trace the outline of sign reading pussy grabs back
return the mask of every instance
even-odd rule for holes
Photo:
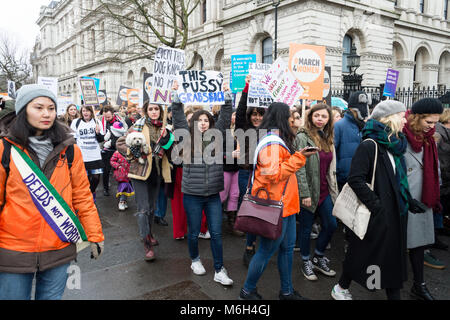
[[[179,85],[177,93],[181,102],[186,105],[223,105],[225,102],[224,97],[223,82],[224,82],[222,73],[215,71],[206,71],[191,70],[187,71],[179,71],[178,82]]]

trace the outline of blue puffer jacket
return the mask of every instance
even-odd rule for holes
[[[349,173],[352,159],[355,152],[361,141],[361,134],[358,126],[352,114],[346,112],[343,119],[334,124],[334,138],[337,161],[336,170],[338,184],[341,185],[345,184]]]

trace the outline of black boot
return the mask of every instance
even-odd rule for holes
[[[244,233],[240,231],[235,229],[234,226],[236,220],[237,212],[235,211],[228,211],[227,213],[229,228],[235,236],[243,236],[244,234]]]
[[[419,300],[424,300],[428,301],[431,300],[435,300],[434,298],[429,291],[425,283],[419,284],[418,284],[414,282],[414,283],[411,289],[411,296]]]

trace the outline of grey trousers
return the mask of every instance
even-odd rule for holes
[[[139,231],[141,238],[144,238],[151,234],[152,227],[156,205],[157,200],[160,187],[160,179],[159,175],[155,180],[151,177],[145,181],[133,179],[131,179],[132,184],[135,192],[135,196],[137,208],[137,212],[135,215],[137,219]]]

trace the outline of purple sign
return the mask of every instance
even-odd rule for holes
[[[388,69],[387,72],[386,80],[383,93],[383,96],[394,98],[398,82],[399,75],[399,71],[392,69]]]

